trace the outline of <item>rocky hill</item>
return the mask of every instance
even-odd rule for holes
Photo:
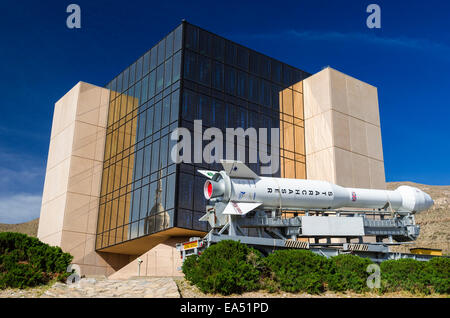
[[[4,224],[0,223],[0,232],[17,232],[26,234],[35,237],[37,236],[38,225],[39,223],[39,218],[38,218],[31,221],[23,223],[15,224]]]

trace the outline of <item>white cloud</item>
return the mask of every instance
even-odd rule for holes
[[[298,38],[303,40],[324,41],[346,41],[371,44],[375,45],[392,46],[402,47],[410,49],[427,50],[433,49],[438,50],[450,50],[450,47],[446,44],[433,41],[428,39],[421,38],[403,37],[405,36],[393,37],[379,36],[373,33],[353,32],[323,31],[313,31],[309,30],[299,31],[290,29],[274,33],[245,34],[237,35],[239,37],[262,39]]]
[[[351,32],[345,33],[333,31],[318,32],[312,31],[302,31],[288,30],[286,34],[301,38],[307,38],[313,40],[334,40],[341,41],[345,40],[367,42],[379,45],[400,46],[408,48],[421,49],[448,49],[448,47],[444,44],[421,38],[402,37],[389,37],[379,36],[369,33],[368,34],[360,32]]]
[[[41,204],[41,195],[25,194],[13,194],[15,195],[4,197],[0,197],[0,223],[6,223],[11,224],[27,222],[36,218],[39,217]]]

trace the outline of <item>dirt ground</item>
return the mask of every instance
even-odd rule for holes
[[[182,298],[450,298],[450,295],[433,294],[431,295],[418,295],[405,292],[390,293],[386,293],[382,295],[374,292],[361,294],[349,292],[347,293],[341,293],[327,292],[320,295],[313,295],[305,293],[286,293],[288,292],[271,293],[264,291],[247,292],[240,295],[236,294],[225,296],[218,294],[203,294],[197,287],[192,285],[182,277],[176,277],[174,279],[177,285]]]

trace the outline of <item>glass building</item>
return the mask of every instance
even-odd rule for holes
[[[225,128],[279,128],[280,132],[280,168],[274,176],[293,178],[306,178],[302,80],[311,75],[309,74],[183,21],[179,26],[106,85],[110,92],[110,99],[100,201],[97,228],[96,247],[98,251],[132,240],[169,231],[201,234],[208,231],[207,222],[200,222],[199,218],[205,213],[205,201],[202,190],[205,178],[198,173],[197,169],[221,170],[220,164],[194,163],[184,163],[176,164],[171,160],[170,151],[176,142],[170,139],[170,133],[180,126],[194,132],[194,120],[202,120],[203,128],[216,127],[225,132]],[[260,174],[258,163],[248,163],[251,169]],[[270,148],[271,135],[267,140]],[[249,146],[247,141],[246,154]]]

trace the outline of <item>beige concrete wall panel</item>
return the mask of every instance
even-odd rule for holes
[[[41,210],[41,216],[39,220],[38,233],[38,238],[46,242],[48,236],[61,231],[63,226],[65,205],[66,205],[66,194],[64,194],[42,205]],[[57,239],[60,241],[61,238]],[[54,238],[51,239],[54,241]]]
[[[97,263],[96,258],[98,258],[98,256],[96,252],[95,251],[95,234],[86,234],[85,246],[84,251],[84,256],[83,263],[88,265],[97,266]]]
[[[368,149],[367,154],[370,157],[378,160],[383,161],[383,155],[382,142],[381,131],[380,127],[372,125],[372,124],[367,123],[365,124],[366,128],[366,131],[367,141],[366,141]]]
[[[386,189],[385,175],[385,171],[383,162],[369,158],[370,175],[371,187],[371,188],[378,189]]]
[[[352,152],[352,169],[353,183],[353,187],[364,188],[371,188],[369,158]]]
[[[87,237],[85,233],[74,232],[65,230],[64,229],[61,244],[61,249],[64,251],[70,253],[74,257],[72,263],[80,265],[84,264],[85,247],[86,237]]]
[[[378,95],[377,88],[369,84],[363,83],[361,87],[361,107],[364,111],[365,118],[364,116],[365,121],[377,126],[380,126],[379,108],[378,103]]]
[[[326,69],[308,78],[303,81],[304,95],[304,100],[305,106],[304,111],[306,120],[312,117],[330,109],[331,108],[330,87],[330,72]]]
[[[57,135],[68,126],[74,122],[76,115],[76,111],[78,96],[79,95],[80,83],[78,83],[67,93],[58,101],[55,104],[52,126],[51,136],[55,136]]]
[[[336,177],[336,184],[345,187],[354,187],[353,179],[352,158],[352,154],[350,151],[342,149],[336,147],[334,149],[335,163],[336,167],[335,171]]]
[[[72,150],[72,145],[74,130],[74,122],[70,125],[62,130],[55,136],[50,140],[49,150],[47,164],[47,170],[52,168],[63,161],[70,157]]]
[[[347,92],[348,114],[361,120],[365,120],[365,110],[362,106],[362,96],[361,92],[362,82],[348,76],[347,77]]]
[[[332,111],[332,126],[333,130],[334,146],[348,150],[352,149],[351,148],[350,143],[350,118],[346,115],[336,111]]]
[[[96,142],[95,147],[94,160],[101,162],[103,162],[104,158],[105,147],[106,133],[106,129],[101,127],[97,127],[97,131]]]
[[[62,231],[58,231],[60,232],[55,232],[51,234],[46,235],[44,234],[40,234],[38,231],[38,238],[43,242],[50,245],[51,246],[60,246],[61,244]]]
[[[328,69],[330,73],[330,81],[331,91],[330,95],[332,107],[333,109],[345,114],[349,114],[349,110],[347,94],[347,76],[342,73],[332,69]]]
[[[307,155],[333,146],[333,145],[331,110],[316,116],[312,117],[305,121],[305,136],[306,144],[305,142],[306,152]]]
[[[98,130],[96,125],[93,125],[82,122],[77,121],[75,125],[74,134],[74,140],[73,144],[72,155],[87,158],[94,160],[97,157],[95,157],[97,141],[97,136]]]
[[[44,187],[42,201],[43,204],[53,199],[62,195],[67,191],[70,166],[70,159],[68,158],[52,168],[52,169],[46,171]]]
[[[89,210],[90,196],[76,193],[68,192],[67,197],[65,212],[64,223],[64,231],[74,231],[86,233],[88,226]]]
[[[38,237],[45,241],[59,245],[64,250],[75,256],[74,262],[81,266],[84,272],[105,274],[107,270],[114,271],[114,266],[103,261],[95,249],[95,233],[97,220],[103,159],[104,137],[109,101],[109,91],[103,88],[80,82],[56,103],[55,107],[45,183],[44,187],[40,221],[38,232]]]
[[[86,195],[91,195],[94,162],[93,160],[80,157],[76,156],[72,156],[70,166],[69,178],[67,191]]]
[[[384,173],[383,156],[379,118],[377,89],[370,85],[345,74],[330,68],[326,68],[303,81],[304,106],[305,118],[305,138],[307,177],[311,179],[335,180],[339,184],[346,186],[363,187],[383,186]],[[334,154],[333,163],[327,166],[323,159],[325,157],[323,151],[329,148]],[[369,169],[369,158],[377,159],[377,163],[372,164],[373,167]],[[324,115],[331,112],[331,120]],[[380,171],[377,176],[374,171]]]
[[[328,181],[334,183],[335,181],[335,166],[334,153],[332,148],[328,148],[306,156],[306,167],[307,175],[308,179]]]
[[[367,155],[368,148],[366,130],[366,123],[358,119],[349,116],[349,124],[350,146],[350,150],[353,152],[364,155]]]

